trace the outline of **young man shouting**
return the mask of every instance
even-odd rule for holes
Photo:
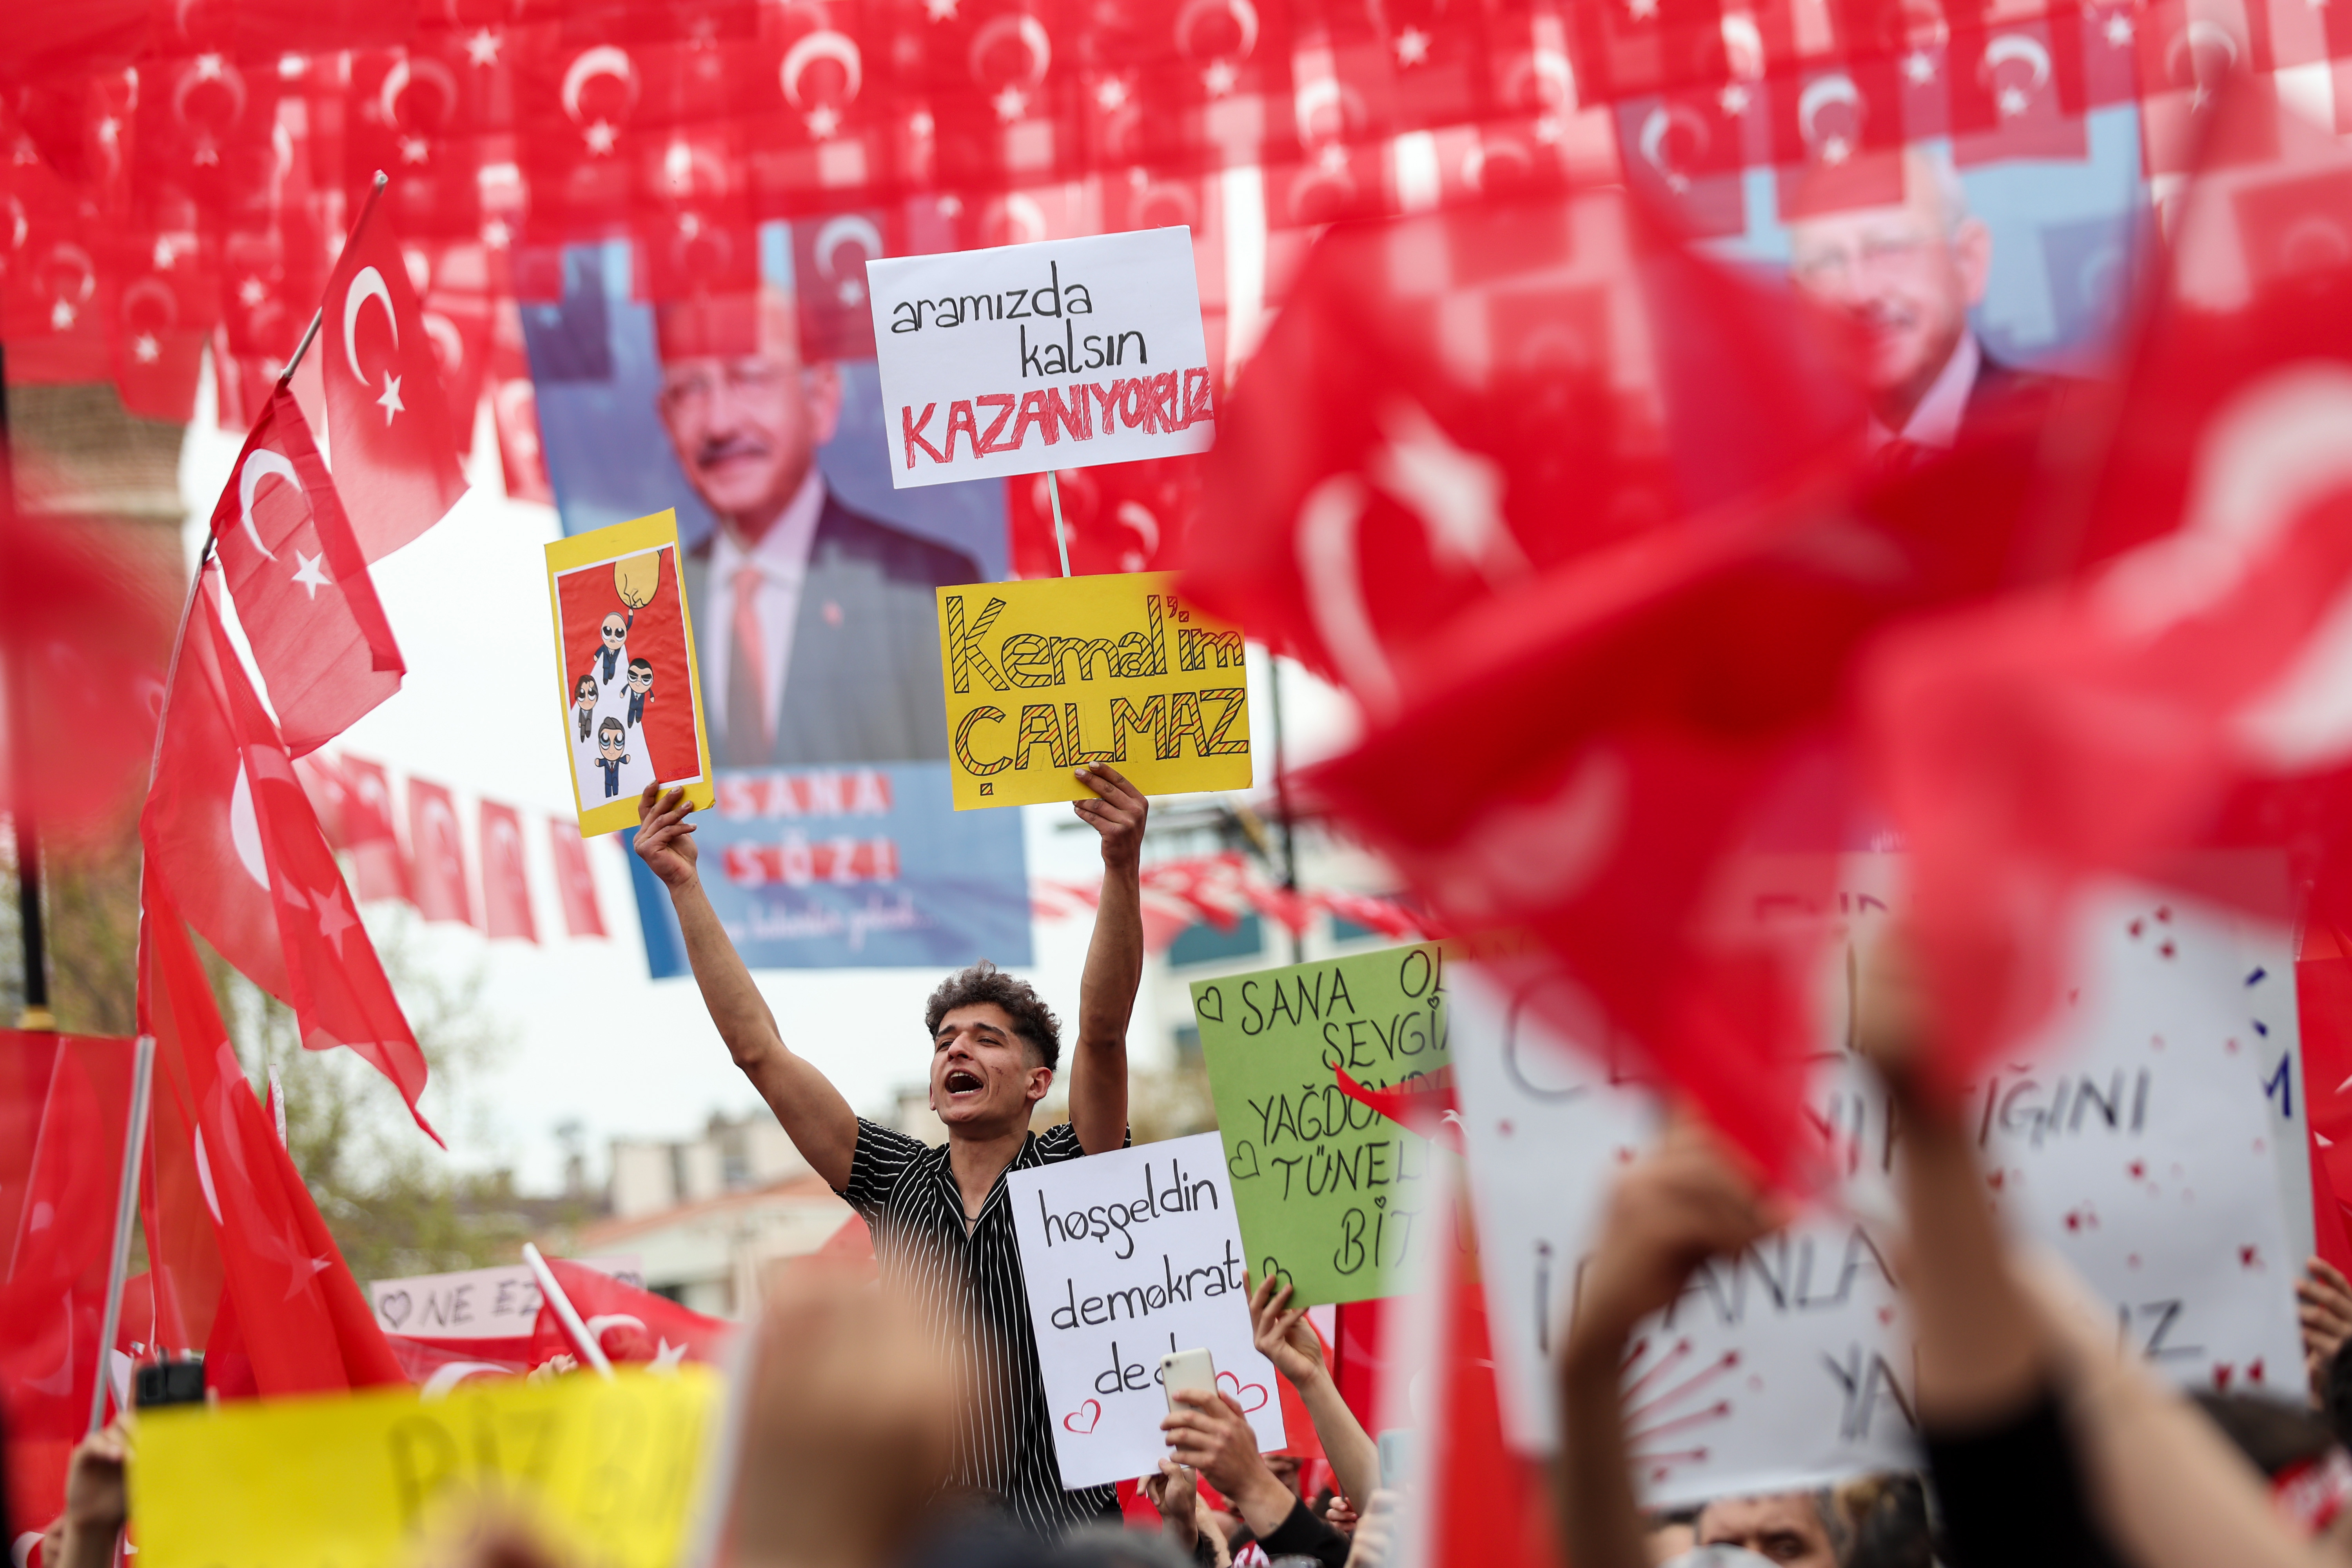
[[[669,889],[693,972],[709,1013],[732,1056],[814,1169],[868,1222],[886,1287],[908,1292],[947,1348],[969,1394],[957,1436],[953,1484],[994,1495],[1023,1525],[1051,1537],[1083,1521],[1118,1513],[1113,1488],[1062,1489],[1004,1181],[1005,1173],[1123,1147],[1127,1140],[1126,1034],[1143,963],[1139,858],[1148,810],[1146,798],[1113,769],[1096,766],[1076,774],[1097,796],[1073,808],[1100,834],[1105,877],[1081,988],[1069,1075],[1069,1121],[1041,1134],[1029,1131],[1031,1113],[1054,1081],[1062,1056],[1058,1022],[1030,986],[983,962],[947,977],[929,998],[925,1021],[931,1043],[929,1101],[950,1133],[938,1150],[859,1118],[828,1079],[790,1049],[700,885],[684,790],[644,792],[635,850]]]

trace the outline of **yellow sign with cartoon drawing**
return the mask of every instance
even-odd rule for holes
[[[1108,763],[1148,795],[1242,789],[1252,784],[1244,648],[1241,628],[1213,618],[1179,597],[1173,572],[1097,575],[941,587],[937,591],[945,703],[956,809],[1076,800],[1092,794],[1073,776],[1076,768]]]

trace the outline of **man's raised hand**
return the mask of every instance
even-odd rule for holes
[[[1270,1276],[1256,1285],[1250,1300],[1255,1345],[1295,1387],[1301,1387],[1326,1374],[1326,1365],[1319,1337],[1307,1319],[1306,1307],[1290,1308],[1293,1288]]]
[[[1107,868],[1129,868],[1138,866],[1149,806],[1147,797],[1114,769],[1104,763],[1076,770],[1077,781],[1096,793],[1097,799],[1075,801],[1074,809],[1078,817],[1095,826],[1102,839],[1102,855]]]
[[[635,852],[665,884],[677,889],[695,880],[698,852],[692,837],[696,826],[686,819],[692,809],[683,787],[675,788],[666,796],[660,795],[660,787],[657,783],[647,784],[639,799],[640,825],[635,838]]]

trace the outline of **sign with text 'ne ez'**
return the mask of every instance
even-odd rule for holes
[[[690,1366],[662,1375],[624,1370],[611,1382],[583,1376],[467,1387],[428,1404],[406,1387],[341,1396],[170,1407],[142,1414],[129,1479],[141,1552],[152,1563],[265,1568],[391,1568],[418,1561],[421,1544],[467,1528],[486,1505],[539,1528],[554,1561],[593,1562],[607,1568],[668,1568],[679,1560],[721,1383],[709,1369]]]
[[[1213,444],[1214,422],[1190,231],[1181,226],[868,261],[867,271],[893,484],[904,488],[1202,452]]]
[[[1192,995],[1244,1239],[1255,1277],[1281,1276],[1295,1285],[1300,1304],[1340,1303],[1385,1297],[1440,1229],[1423,1222],[1432,1152],[1428,1141],[1346,1092],[1339,1073],[1364,1089],[1387,1089],[1435,1072],[1449,1062],[1442,949],[1426,944],[1192,983]]]
[[[1173,572],[1017,581],[937,589],[942,670],[956,809],[1089,798],[1072,770],[1107,762],[1148,795],[1247,788],[1251,782],[1244,647],[1241,629],[1213,619],[1178,598]]]
[[[1262,1451],[1281,1448],[1286,1441],[1274,1367],[1254,1345],[1242,1248],[1218,1136],[1205,1133],[1012,1173],[1006,1178],[1063,1486],[1081,1488],[1154,1474],[1168,1447],[1159,1424],[1167,1411],[1158,1362],[1168,1352],[1207,1348],[1217,1371],[1217,1385],[1242,1405]]]

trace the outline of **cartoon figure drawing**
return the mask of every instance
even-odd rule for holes
[[[628,634],[634,624],[635,606],[631,605],[625,616],[620,612],[609,613],[604,619],[601,632],[603,647],[597,656],[598,667],[596,677],[601,686],[610,687],[622,666]]]
[[[575,690],[575,711],[579,742],[584,744],[591,740],[599,692],[595,678],[593,674],[582,676]]]
[[[630,659],[627,668],[627,683],[630,694],[627,702],[625,722],[628,727],[636,728],[643,725],[646,708],[651,698],[651,689],[656,676],[649,659],[640,657]]]
[[[614,798],[620,794],[620,773],[622,767],[632,760],[626,746],[625,727],[620,718],[605,717],[598,727],[599,763],[604,772],[604,794],[606,798]]]

